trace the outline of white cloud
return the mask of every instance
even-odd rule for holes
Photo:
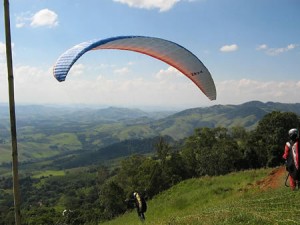
[[[64,82],[59,82],[52,76],[52,68],[45,70],[38,68],[27,66],[17,66],[14,73],[15,79],[15,97],[17,103],[46,104],[46,103],[59,104],[87,104],[132,106],[130,105],[155,106],[178,106],[182,107],[193,104],[201,104],[209,101],[192,82],[182,75],[179,76],[178,71],[170,67],[165,70],[161,70],[155,75],[145,78],[143,76],[130,78],[127,76],[122,78],[109,76],[108,74],[103,75],[90,79],[86,79],[85,76],[77,76],[76,78],[70,74],[68,80]],[[0,102],[8,101],[7,94],[7,84],[3,70],[0,73],[0,94],[1,98]],[[83,72],[87,71],[83,67]]]
[[[124,75],[124,74],[128,74],[130,70],[129,69],[128,67],[124,67],[122,68],[116,69],[115,68],[114,73]]]
[[[261,81],[246,79],[239,80],[229,80],[220,82],[216,84],[217,88],[218,95],[217,100],[220,104],[224,104],[226,102],[232,104],[237,104],[253,100],[257,100],[265,102],[270,101],[279,102],[292,103],[299,102],[298,90],[299,90],[300,81]]]
[[[164,70],[164,69],[159,70],[155,75],[155,81],[158,86],[164,87],[165,90],[163,90],[167,92],[169,91],[176,92],[176,90],[179,90],[185,87],[187,86],[185,85],[190,85],[190,87],[196,91],[197,90],[196,86],[193,88],[193,85],[188,78],[178,71],[176,68],[169,66],[168,68]]]
[[[290,44],[287,46],[287,50],[291,50],[297,47],[298,46],[294,44]]]
[[[283,53],[290,51],[298,47],[300,45],[294,44],[290,44],[285,47],[277,48],[270,48],[265,44],[261,45],[257,48],[258,49],[256,50],[263,51],[267,54],[271,56],[276,56]]]
[[[165,70],[161,69],[155,76],[158,80],[165,80],[169,79],[168,80],[173,78],[177,78],[178,76],[182,76],[182,74],[175,68],[171,66],[170,66]]]
[[[31,16],[30,12],[25,12],[21,13],[22,14],[16,16],[16,27],[19,28],[25,27],[28,23],[30,23],[32,15]]]
[[[83,74],[85,67],[83,64],[75,64],[71,67],[71,71],[70,69],[69,73],[72,77],[72,75],[78,76],[82,74]]]
[[[238,50],[238,46],[235,44],[231,44],[233,45],[225,45],[220,48],[220,51],[223,52],[230,52],[237,51]]]
[[[36,27],[40,27],[44,26],[49,27],[54,27],[58,25],[58,16],[55,12],[48,9],[43,9],[33,14],[32,14],[29,12],[23,13],[17,16],[16,21],[16,26],[17,28],[21,28],[27,26]]]
[[[44,26],[53,27],[58,25],[58,15],[54,12],[48,9],[43,9],[41,10],[35,14],[34,15],[32,18],[31,24],[30,25],[34,27]]]
[[[260,45],[256,48],[258,51],[267,49],[268,47],[266,44],[262,44]]]
[[[5,58],[6,48],[5,43],[0,42],[0,61],[1,61]]]
[[[141,8],[146,9],[151,9],[158,8],[161,12],[170,10],[174,5],[183,0],[114,0],[112,1],[118,2],[129,5],[131,7]],[[189,2],[193,2],[191,1],[189,0]]]
[[[240,104],[248,101],[257,100],[265,102],[269,101],[290,103],[299,102],[299,98],[298,91],[300,87],[300,80],[278,81],[263,81],[247,79],[235,80],[229,80],[216,82],[217,94],[217,101],[211,101],[197,88],[195,84],[175,69],[171,67],[159,71],[151,76],[145,77],[133,77],[129,76],[123,77],[110,76],[109,73],[92,77],[91,79],[86,79],[86,76],[73,76],[78,73],[74,71],[65,82],[59,82],[52,76],[52,68],[44,69],[27,66],[16,66],[14,70],[15,93],[16,103],[20,104],[24,103],[39,104],[88,104],[103,105],[134,106],[153,106],[176,107],[181,108],[220,104]],[[0,62],[0,102],[7,102],[8,98],[7,77],[5,64]],[[86,74],[87,70],[83,65],[78,65],[77,69],[82,73]]]

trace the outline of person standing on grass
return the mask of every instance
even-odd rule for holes
[[[289,182],[291,190],[295,190],[296,186],[297,182],[298,184],[298,189],[299,187],[300,174],[299,169],[299,156],[298,151],[299,153],[299,146],[298,148],[299,142],[299,134],[298,129],[294,128],[289,130],[288,134],[289,134],[290,141],[286,142],[284,153],[282,157],[285,159],[286,170],[289,172]]]
[[[137,210],[138,217],[143,221],[145,220],[145,216],[144,214],[147,210],[147,204],[145,199],[143,195],[138,192],[134,191],[135,192],[132,192],[128,200],[126,200],[128,209],[129,208],[136,208]]]

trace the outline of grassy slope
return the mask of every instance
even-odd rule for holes
[[[284,187],[285,176],[286,174],[283,167],[275,173],[270,169],[233,173],[229,175],[216,177],[206,177],[199,179],[193,179],[187,180],[162,193],[148,202],[148,210],[146,213],[146,218],[145,225],[188,225],[199,224],[212,225],[221,224],[225,225],[244,224],[262,225],[269,224],[300,224],[300,210],[299,205],[300,195],[299,191],[292,192],[288,188]],[[135,210],[113,220],[102,224],[113,225],[129,225],[142,224],[137,217]]]

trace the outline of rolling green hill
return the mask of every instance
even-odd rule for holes
[[[216,127],[220,126],[229,128],[235,126],[240,126],[250,130],[254,128],[261,119],[268,113],[273,111],[292,112],[300,115],[300,103],[292,104],[287,104],[270,102],[264,103],[257,101],[253,101],[238,105],[217,105],[209,107],[189,109],[176,113],[168,117],[155,122],[152,125],[153,129],[164,135],[168,135],[176,139],[180,139],[188,136],[192,134],[195,128],[200,127]]]
[[[253,225],[278,224],[286,225],[289,224],[300,224],[300,218],[299,209],[300,191],[291,192],[288,188],[284,186],[285,176],[285,170],[282,166],[282,168],[245,171],[216,177],[207,177],[191,179],[182,182],[174,186],[170,189],[160,194],[148,202],[148,209],[146,213],[146,221],[142,224],[149,225],[222,225],[249,224]],[[100,223],[103,225],[118,225],[131,224],[129,225],[141,224],[135,211],[134,211],[123,214],[125,215],[108,222]]]
[[[175,140],[180,140],[192,134],[196,128],[203,127],[209,127],[211,128],[220,126],[227,127],[240,126],[250,130],[254,128],[263,116],[273,111],[289,111],[300,115],[300,103],[291,104],[277,103],[269,102],[265,103],[254,101],[238,105],[219,105],[190,109],[179,112],[147,112],[137,109],[131,109],[111,107],[103,109],[91,108],[82,108],[43,106],[17,106],[17,125],[19,156],[20,162],[44,159],[57,156],[72,154],[77,151],[96,151],[100,149],[119,142],[134,139],[140,139],[151,138],[162,135],[170,136]],[[0,105],[0,130],[1,134],[0,141],[0,163],[7,162],[10,158],[10,130],[8,112],[7,106]]]

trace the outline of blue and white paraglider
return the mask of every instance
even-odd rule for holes
[[[112,49],[127,50],[145,54],[160,60],[174,67],[194,82],[207,97],[211,100],[216,100],[216,90],[214,82],[209,71],[199,59],[191,52],[185,48],[173,42],[159,38],[140,36],[119,36],[106,39],[89,41],[81,43],[71,48],[60,56],[55,65],[53,71],[55,78],[59,81],[64,81],[69,71],[73,65],[82,55],[91,50]]]

